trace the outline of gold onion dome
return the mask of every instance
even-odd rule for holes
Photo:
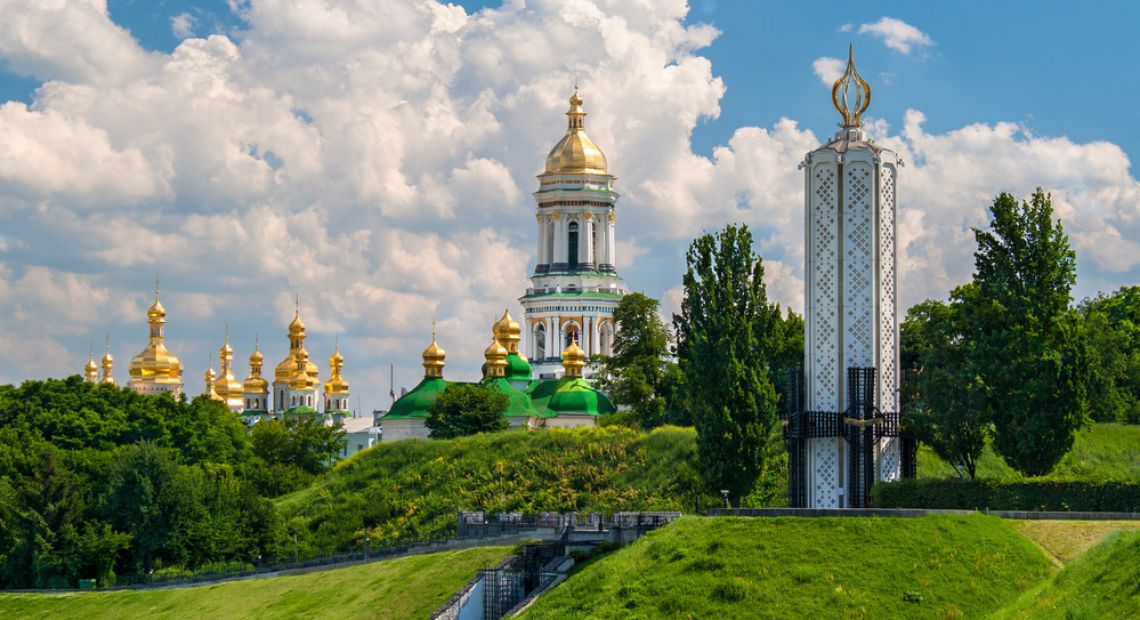
[[[108,344],[104,355],[102,358],[101,363],[103,374],[101,381],[101,383],[110,384],[116,384],[113,375],[113,358]]]
[[[212,362],[204,374],[205,391],[202,394],[212,400],[219,401],[225,400],[216,392],[215,387],[216,373],[212,367]]]
[[[259,350],[259,346],[255,343],[255,348],[249,357],[250,370],[249,374],[243,383],[243,390],[245,393],[268,394],[268,381],[261,376],[261,370],[264,358]]]
[[[297,352],[292,377],[289,381],[288,385],[290,389],[297,390],[305,390],[313,388],[316,384],[316,380],[311,373],[306,371],[311,367],[315,369],[315,365],[309,358],[308,351],[302,346]]]
[[[572,340],[571,345],[564,350],[562,356],[565,377],[582,377],[586,358],[585,352],[579,347],[576,338]]]
[[[566,114],[569,118],[567,133],[554,147],[547,156],[544,175],[572,174],[585,174],[608,175],[608,165],[605,155],[586,133],[584,127],[584,118],[587,114],[582,107],[583,101],[579,94],[577,85],[569,101],[570,107]]]
[[[133,357],[128,368],[132,385],[145,384],[174,384],[181,385],[182,368],[179,359],[164,346],[164,327],[166,312],[159,299],[156,287],[154,304],[146,311],[150,329],[148,345],[140,353]]]
[[[228,405],[235,406],[239,404],[243,386],[235,377],[232,366],[233,356],[233,350],[229,342],[227,333],[224,343],[219,352],[220,369],[215,389],[219,396],[226,400]]]
[[[491,378],[498,377],[504,377],[507,363],[506,359],[509,351],[493,336],[492,342],[484,351],[485,360],[486,376]]]
[[[341,375],[343,369],[344,359],[343,355],[339,351],[339,345],[337,345],[329,359],[330,365],[331,377],[324,385],[324,392],[327,394],[346,394],[349,390],[349,384]]]
[[[521,325],[510,316],[508,310],[505,310],[501,319],[495,323],[493,328],[497,340],[507,348],[509,354],[520,354],[519,349],[519,343],[521,339]]]
[[[84,380],[91,383],[96,383],[98,380],[98,366],[94,360],[93,353],[89,347],[89,356],[84,368]]]
[[[442,377],[445,364],[446,351],[437,343],[434,326],[433,324],[432,343],[422,352],[423,365],[425,372],[425,377]]]
[[[305,325],[299,314],[299,304],[295,304],[295,316],[288,326],[290,349],[286,356],[275,368],[274,372],[275,382],[288,382],[292,380],[297,370],[297,355],[302,348],[305,337]],[[306,372],[313,386],[318,382],[319,370],[316,364],[310,360],[306,359]]]

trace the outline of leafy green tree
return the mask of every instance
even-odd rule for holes
[[[1090,369],[1089,386],[1089,405],[1091,418],[1099,422],[1119,422],[1140,423],[1140,286],[1126,286],[1110,295],[1099,294],[1094,298],[1085,300],[1077,307],[1085,323],[1086,343]]]
[[[325,472],[345,447],[343,424],[325,425],[315,413],[288,414],[284,420],[270,420],[253,425],[252,435],[253,453],[270,465],[290,465],[310,474],[317,474]]]
[[[1013,195],[1002,193],[994,200],[989,230],[974,229],[978,248],[975,254],[975,295],[957,295],[954,299],[964,307],[966,337],[973,342],[971,359],[986,393],[986,406],[995,428],[994,448],[1011,466],[1026,475],[1047,474],[1071,448],[1076,431],[1087,420],[1086,401],[1087,369],[1079,317],[1069,309],[1071,287],[1075,281],[1076,256],[1059,221],[1054,220],[1050,197],[1038,188],[1029,201],[1019,203]]]
[[[613,344],[613,355],[601,359],[599,366],[599,387],[608,393],[616,404],[629,407],[628,414],[623,413],[630,425],[648,430],[665,424],[684,424],[689,422],[686,407],[676,400],[684,394],[682,377],[675,363],[670,360],[669,347],[673,336],[658,312],[658,300],[636,292],[624,296],[615,309],[613,316],[618,328]]]
[[[469,435],[505,430],[509,424],[503,414],[509,404],[509,397],[505,394],[485,386],[474,384],[454,384],[447,387],[429,409],[429,415],[425,423],[430,432],[430,438],[446,439]]]
[[[977,461],[984,447],[990,428],[984,398],[984,387],[979,382],[970,359],[971,342],[964,338],[964,320],[961,303],[946,304],[933,300],[928,300],[910,308],[900,330],[902,355],[910,379],[904,386],[903,406],[919,440],[931,446],[935,453],[948,462],[960,465],[971,477],[975,478]],[[969,283],[954,293],[960,298],[976,294],[978,287]]]
[[[103,514],[116,530],[130,533],[134,541],[132,562],[137,569],[147,572],[155,568],[155,559],[180,560],[181,550],[173,542],[179,529],[195,506],[193,494],[181,483],[180,470],[173,452],[148,442],[135,445],[125,446],[117,452],[115,463],[108,476],[108,487],[103,500]]]
[[[735,506],[749,493],[780,451],[777,433],[777,396],[770,378],[772,359],[769,334],[779,320],[779,309],[767,302],[761,258],[752,251],[752,235],[746,226],[730,225],[716,234],[705,234],[693,241],[686,254],[687,268],[683,278],[684,295],[680,314],[674,316],[679,361],[691,398],[693,421],[698,433],[698,448],[703,479],[714,490],[728,490]]]

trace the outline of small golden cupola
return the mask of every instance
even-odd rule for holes
[[[268,381],[262,377],[261,373],[264,357],[259,349],[259,345],[255,340],[255,348],[249,357],[250,372],[244,381],[242,386],[244,394],[251,395],[268,395]]]
[[[437,343],[435,326],[433,321],[432,338],[432,342],[422,353],[424,372],[425,378],[442,378],[445,365],[446,350]]]
[[[295,304],[295,311],[293,319],[288,325],[289,351],[285,357],[275,368],[275,382],[288,383],[292,381],[297,371],[297,361],[300,351],[304,349],[304,342],[306,338],[306,327],[299,314],[299,299]],[[314,386],[318,383],[319,370],[316,364],[306,357],[305,368],[309,379]]]
[[[240,411],[243,407],[242,391],[244,386],[236,379],[232,368],[234,353],[228,338],[228,324],[223,346],[219,350],[219,356],[220,368],[215,385],[215,390],[219,397],[226,403],[227,407],[234,411]]]
[[[509,315],[509,310],[504,310],[503,316],[494,326],[495,333],[497,340],[507,348],[509,354],[515,354],[524,357],[520,351],[519,344],[521,340],[521,325]]]
[[[303,346],[296,353],[294,370],[293,375],[289,382],[289,386],[290,390],[310,390],[314,389],[317,383],[306,370],[314,364],[309,358],[309,353]]]
[[[113,385],[117,385],[113,375],[113,365],[114,361],[110,350],[109,341],[109,336],[108,334],[105,349],[105,353],[101,360],[102,372],[102,376],[100,383]]]
[[[581,378],[586,364],[586,356],[583,350],[579,346],[575,337],[571,342],[570,346],[565,349],[562,354],[564,373],[564,377],[569,378]]]
[[[501,344],[493,332],[493,336],[492,343],[484,350],[485,360],[485,379],[505,378],[506,360],[508,353],[507,349]]]
[[[586,133],[584,126],[584,118],[587,114],[583,108],[583,101],[576,86],[569,101],[570,107],[566,114],[569,118],[567,131],[565,135],[554,147],[547,156],[543,175],[583,174],[608,175],[608,165],[605,155]]]
[[[159,292],[156,278],[155,301],[147,311],[149,330],[148,344],[144,350],[132,358],[129,367],[129,376],[128,385],[137,392],[143,394],[170,393],[174,395],[181,394],[183,386],[181,361],[166,348],[164,341],[164,327],[166,320],[166,311],[159,299]]]
[[[329,357],[330,371],[330,379],[324,383],[324,392],[328,395],[341,395],[348,394],[349,390],[349,383],[342,377],[342,373],[344,364],[344,358],[339,349],[339,343],[337,343],[334,349],[334,353]]]
[[[212,366],[212,362],[210,362],[207,370],[204,374],[204,380],[205,388],[202,395],[212,400],[224,402],[222,398],[217,394],[215,387],[217,375]]]
[[[90,383],[97,383],[99,378],[98,373],[98,366],[94,360],[93,355],[93,345],[89,343],[89,356],[86,364],[84,368],[84,380]]]

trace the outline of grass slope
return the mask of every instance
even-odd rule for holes
[[[993,616],[996,619],[1042,619],[1091,620],[1130,619],[1140,617],[1140,531],[1122,532],[1109,536],[1098,545],[1068,564],[1064,569]]]
[[[1039,548],[1017,532],[1014,525],[995,517],[938,515],[914,519],[872,518],[712,518],[687,517],[591,564],[537,601],[525,618],[846,618],[855,617],[896,618],[978,617],[1006,603],[1047,576],[1053,566]]]
[[[511,552],[509,547],[487,547],[401,558],[328,571],[176,589],[136,591],[92,592],[57,594],[0,594],[0,617],[15,618],[216,618],[236,619],[247,618],[389,618],[398,619],[427,617],[450,598],[481,568],[495,564]]]
[[[409,440],[382,444],[341,463],[318,484],[280,500],[277,507],[302,539],[301,544],[314,549],[339,548],[370,535],[373,544],[385,544],[400,539],[444,536],[453,533],[458,510],[524,511],[694,510],[697,500],[708,506],[717,503],[714,497],[696,495],[702,486],[693,466],[696,460],[695,431],[673,427],[642,433],[621,427],[514,431],[442,441]]]
[[[1066,520],[1029,520],[1016,522],[1019,531],[1042,547],[1060,563],[1065,564],[1080,556],[1108,535],[1117,530],[1140,530],[1140,521],[1118,521],[1114,520],[1094,521]]]
[[[1095,424],[1078,432],[1072,450],[1064,456],[1050,476],[1059,478],[1128,481],[1140,480],[1140,460],[1134,457],[1140,453],[1140,425],[1108,424]],[[952,466],[938,457],[929,447],[922,445],[917,458],[918,478],[939,478],[956,477],[956,472]],[[995,454],[988,442],[978,460],[977,477],[1014,479],[1022,477],[1004,462],[1001,457]]]

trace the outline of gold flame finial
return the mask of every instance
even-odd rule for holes
[[[871,91],[868,83],[859,73],[855,66],[853,58],[853,45],[850,45],[846,69],[842,76],[833,83],[832,94],[833,104],[844,120],[841,125],[844,128],[857,128],[862,126],[861,117],[868,107],[871,99]],[[854,88],[854,101],[849,101],[849,91]]]

